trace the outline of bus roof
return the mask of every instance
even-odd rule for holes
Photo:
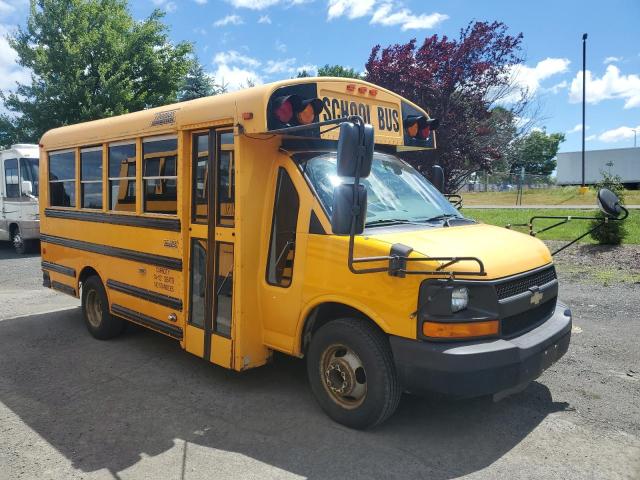
[[[375,125],[381,113],[371,113],[371,109],[395,108],[399,110],[406,106],[416,113],[429,117],[421,108],[392,92],[362,80],[332,77],[305,77],[261,85],[246,89],[121,115],[52,129],[45,133],[40,141],[40,146],[47,151],[128,139],[172,132],[184,129],[194,129],[215,126],[242,124],[244,132],[254,134],[267,133],[267,106],[274,91],[302,85],[315,85],[318,98],[323,99],[328,108],[322,116],[330,115],[331,102],[338,103],[338,112],[340,112],[339,101],[357,105],[369,111],[369,122]],[[376,133],[376,143],[402,144],[401,135],[388,135]],[[332,138],[331,134],[322,138]]]

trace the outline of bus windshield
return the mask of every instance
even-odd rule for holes
[[[366,179],[362,179],[361,183],[366,186],[368,192],[366,221],[369,226],[395,222],[423,222],[436,219],[463,218],[460,214],[440,192],[416,170],[405,162],[393,156],[376,152],[373,158],[371,173]],[[335,153],[325,153],[314,156],[307,154],[297,158],[303,170],[316,192],[324,208],[331,217],[334,187],[340,184],[341,180],[337,175],[337,158]]]
[[[30,181],[32,184],[32,194],[34,197],[38,197],[39,171],[39,158],[21,158],[20,163],[21,181]]]

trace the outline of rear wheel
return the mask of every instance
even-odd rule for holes
[[[125,326],[124,320],[110,314],[108,301],[104,287],[99,277],[95,276],[91,276],[82,284],[82,308],[84,321],[89,331],[95,338],[103,340],[112,338],[121,334]]]
[[[395,411],[401,396],[401,390],[397,377],[389,344],[385,335],[359,319],[339,319],[330,322],[320,328],[312,337],[307,357],[307,370],[312,390],[322,409],[334,420],[349,427],[359,429],[369,428],[381,423]]]

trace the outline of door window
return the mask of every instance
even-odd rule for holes
[[[288,287],[292,281],[297,223],[299,207],[299,197],[290,176],[284,168],[280,168],[278,175],[270,241],[267,271],[267,280],[270,284],[282,287]]]

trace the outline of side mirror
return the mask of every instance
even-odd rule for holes
[[[609,217],[618,218],[623,210],[620,204],[619,198],[610,189],[603,188],[598,191],[597,198],[599,207],[602,212]]]
[[[337,235],[350,235],[351,231],[352,213],[354,207],[354,192],[357,192],[357,204],[359,207],[359,211],[356,216],[355,223],[355,235],[361,234],[364,230],[366,217],[367,195],[366,187],[363,185],[357,185],[357,191],[355,184],[340,184],[334,188],[332,215],[331,223],[333,233]]]
[[[444,169],[439,165],[433,165],[432,168],[431,183],[442,193],[444,193],[445,186]]]
[[[364,138],[360,139],[360,130],[359,126],[351,122],[345,122],[340,125],[340,131],[337,150],[337,175],[343,177],[355,177],[358,173],[360,178],[365,178],[370,174],[373,155],[374,143],[374,131],[372,126],[368,124],[364,124]],[[359,172],[357,171],[359,156],[360,158],[360,167]]]
[[[29,181],[23,180],[21,184],[21,193],[24,195],[28,196],[32,195],[33,190],[33,186],[31,181]]]

